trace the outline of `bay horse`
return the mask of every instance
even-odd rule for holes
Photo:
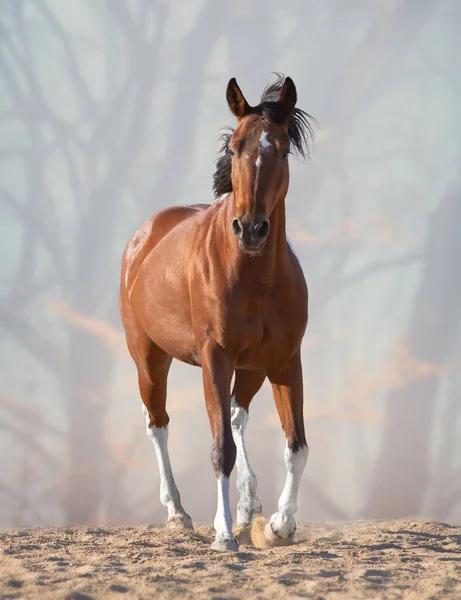
[[[210,205],[173,206],[157,212],[138,229],[127,245],[122,261],[120,309],[129,351],[137,367],[139,388],[147,424],[147,433],[154,445],[160,472],[160,498],[168,513],[167,525],[191,528],[192,522],[182,505],[171,467],[167,446],[169,416],[166,411],[167,375],[173,358],[202,368],[205,401],[213,438],[211,458],[217,480],[217,509],[214,525],[216,534],[212,549],[238,551],[238,544],[232,529],[232,517],[229,505],[229,477],[236,461],[238,494],[237,523],[247,525],[263,510],[256,494],[257,481],[248,461],[244,439],[250,403],[267,377],[271,383],[276,406],[286,438],[285,460],[287,472],[286,481],[275,513],[265,527],[264,536],[273,544],[290,542],[296,529],[295,518],[298,490],[308,454],[303,417],[303,386],[300,347],[307,323],[308,292],[301,266],[286,238],[285,203],[289,182],[288,156],[292,150],[305,156],[312,131],[310,116],[296,107],[297,93],[292,78],[279,76],[277,80],[266,88],[258,106],[249,106],[234,77],[228,82],[227,99],[230,110],[237,119],[237,127],[226,134],[214,177],[215,201]]]

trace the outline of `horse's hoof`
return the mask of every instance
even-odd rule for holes
[[[293,544],[294,536],[296,529],[296,524],[293,517],[288,517],[277,513],[272,516],[270,521],[266,526],[264,532],[265,538],[272,544],[276,546],[284,546]]]
[[[184,514],[174,515],[168,518],[166,525],[167,528],[178,529],[193,529],[192,521],[190,516],[185,513]]]
[[[234,538],[216,538],[211,545],[211,549],[218,551],[227,551],[238,552],[239,546],[237,540]]]

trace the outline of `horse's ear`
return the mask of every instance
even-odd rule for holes
[[[290,113],[293,111],[297,101],[297,94],[296,87],[293,81],[290,77],[286,77],[282,88],[280,92],[279,102],[284,104]]]
[[[229,82],[227,87],[226,96],[229,107],[232,113],[239,119],[240,119],[251,112],[251,108],[240,89],[237,83],[235,78],[231,78]]]

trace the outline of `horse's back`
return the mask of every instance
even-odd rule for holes
[[[122,261],[122,275],[121,280],[122,286],[128,294],[144,261],[149,254],[162,239],[173,229],[179,224],[200,212],[207,209],[210,206],[206,204],[193,204],[195,205],[176,206],[170,207],[157,212],[150,217],[138,228],[129,241],[125,249]]]

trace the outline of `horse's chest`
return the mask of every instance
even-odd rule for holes
[[[282,366],[293,353],[299,345],[304,331],[302,316],[290,316],[284,311],[269,302],[263,304],[253,311],[244,315],[237,311],[224,327],[224,347],[228,349],[235,359],[237,368],[267,368],[271,366]]]

